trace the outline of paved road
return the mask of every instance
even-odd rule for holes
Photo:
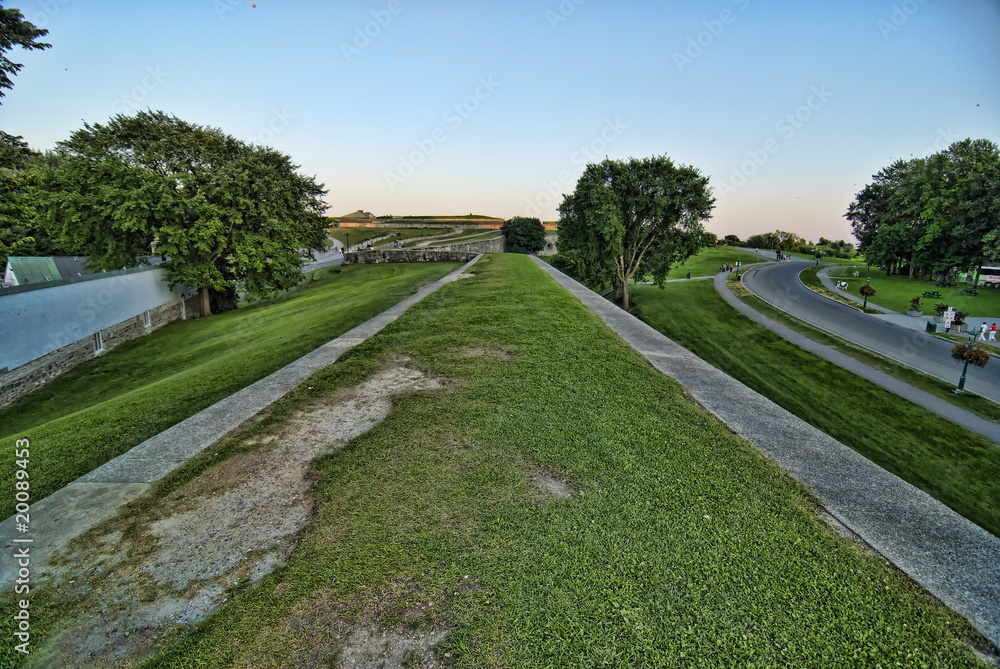
[[[798,273],[812,262],[793,258],[793,262],[773,263],[749,269],[744,275],[744,285],[761,298],[807,322],[909,366],[956,384],[961,374],[962,364],[949,357],[953,342],[896,325],[819,295],[805,287],[798,279]],[[994,360],[984,368],[969,367],[965,389],[1000,403],[1000,363]]]

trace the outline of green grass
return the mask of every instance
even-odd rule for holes
[[[429,246],[438,246],[469,241],[481,241],[498,237],[502,235],[501,230],[493,230],[476,229],[463,231],[461,234],[451,237],[444,237],[430,241]]]
[[[278,422],[317,397],[351,384],[401,356],[449,381],[448,389],[403,398],[386,421],[318,464],[317,509],[311,526],[286,568],[237,593],[231,603],[145,667],[228,666],[240,660],[252,666],[294,666],[300,639],[319,633],[324,644],[339,620],[381,628],[450,629],[435,658],[454,667],[707,666],[921,666],[978,666],[964,639],[972,634],[966,624],[886,563],[838,537],[815,516],[815,502],[806,491],[688,399],[680,387],[653,369],[524,257],[494,256],[469,280],[447,286],[333,367],[317,375],[264,422]],[[539,471],[567,480],[575,491],[570,499],[546,500],[527,483]],[[472,345],[508,353],[511,360],[454,356]],[[338,612],[315,628],[294,611]]]
[[[865,266],[865,261],[863,256],[859,255],[852,258],[846,259],[833,256],[825,256],[820,260],[821,264],[828,264],[854,266]],[[786,254],[791,256],[814,261],[816,260],[815,255],[811,253],[803,253],[793,252]]]
[[[1000,405],[990,400],[968,392],[958,395],[954,394],[955,384],[946,382],[861,348],[793,317],[751,294],[740,295],[740,299],[757,311],[801,334],[858,360],[867,365],[901,380],[915,387],[990,421],[1000,422]],[[956,336],[958,340],[967,341],[965,337]],[[941,335],[951,339],[952,335]]]
[[[886,276],[884,272],[875,270],[866,275],[863,265],[859,267],[860,277],[853,277],[851,268],[838,268],[830,271],[830,277],[841,277],[848,282],[853,293],[857,294],[857,288],[864,283],[867,276],[872,276],[871,286],[878,292],[870,300],[888,309],[906,314],[912,298],[920,297],[923,314],[928,315],[935,314],[934,305],[938,303],[944,303],[970,315],[987,317],[994,315],[1000,318],[1000,289],[980,288],[977,296],[960,296],[960,291],[968,287],[964,284],[957,284],[949,288],[936,286],[934,280],[912,279],[899,275]],[[926,298],[922,296],[924,291],[937,291],[941,293],[941,298]]]
[[[687,272],[690,268],[693,277],[714,275],[718,273],[720,268],[724,264],[735,264],[738,259],[742,260],[744,264],[759,262],[759,258],[750,254],[740,252],[734,248],[722,246],[703,248],[703,249],[682,264],[672,267],[667,276],[667,280],[685,278]]]
[[[349,241],[352,246],[380,237],[392,234],[392,239],[386,240],[382,243],[391,243],[395,241],[411,239],[417,237],[429,236],[448,232],[451,228],[351,228],[334,228],[329,231],[329,236],[344,244]]]
[[[446,389],[401,397],[386,421],[316,464],[314,515],[286,566],[255,584],[233,588],[226,607],[179,638],[144,667],[293,666],[324,661],[346,626],[450,632],[434,656],[438,663],[458,667],[693,666],[979,666],[967,640],[980,638],[958,617],[885,562],[840,537],[816,517],[816,503],[806,490],[688,399],[683,389],[651,367],[524,256],[495,255],[476,266],[475,278],[447,285],[333,366],[316,374],[247,433],[267,431],[303,408],[401,358],[448,381]],[[57,633],[60,621],[94,613],[88,594],[41,589],[31,604],[34,643]],[[202,458],[175,474],[115,525],[129,537],[137,515],[208,466]],[[569,499],[547,499],[528,482],[542,472],[567,481],[574,491]],[[250,447],[233,438],[219,449],[223,457]],[[455,355],[475,345],[493,353],[479,358]],[[307,660],[313,650],[327,647],[318,659]]]
[[[806,268],[799,274],[799,278],[805,286],[820,294],[831,298],[841,303],[869,314],[880,314],[884,312],[871,307],[863,307],[863,302],[859,303],[847,298],[843,293],[831,290],[825,287],[818,276],[818,272],[823,269],[823,266],[811,266]],[[855,281],[852,285],[849,281],[848,292],[855,294],[863,283]],[[877,301],[876,296],[869,299],[869,303],[882,304]]]
[[[89,361],[0,412],[0,447],[12,453],[15,439],[31,439],[31,498],[35,502],[139,443],[272,372],[379,313],[416,291],[417,286],[435,280],[459,266],[453,263],[358,265],[317,270],[311,287],[290,297],[204,319],[172,323]],[[5,481],[3,502],[6,515],[13,513],[13,458],[0,461],[0,477]]]
[[[993,441],[960,427],[790,343],[735,311],[715,291],[706,281],[698,284],[669,284],[663,293],[650,286],[639,286],[632,297],[647,322],[700,357],[754,389],[797,416],[938,499],[962,515],[1000,537],[1000,508],[987,500],[1000,499],[1000,450]],[[720,332],[720,336],[706,337],[704,332]]]

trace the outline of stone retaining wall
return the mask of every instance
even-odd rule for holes
[[[174,320],[195,318],[200,315],[200,303],[197,295],[172,301],[80,339],[0,375],[0,407],[5,407],[26,394],[43,386],[55,378],[69,371],[85,361],[110,350],[130,340],[148,333]]]
[[[477,254],[484,253],[501,253],[505,252],[505,237],[501,236],[493,239],[465,242],[459,242],[451,244],[430,247],[438,250],[458,252],[469,252]]]
[[[413,248],[409,249],[375,249],[345,254],[345,264],[401,263],[406,262],[468,262],[475,258],[477,253],[425,248]]]

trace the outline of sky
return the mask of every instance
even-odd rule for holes
[[[807,2],[744,0],[613,2],[607,0],[326,2],[311,0],[172,0],[168,2],[91,0],[19,0],[2,3],[49,32],[47,51],[14,50],[7,56],[24,66],[0,102],[0,130],[23,136],[33,149],[48,150],[83,126],[144,109],[158,110],[282,152],[327,188],[328,215],[336,216],[362,209],[378,215],[476,214],[556,220],[563,193],[571,193],[586,163],[664,155],[709,177],[717,202],[706,230],[741,237],[781,229],[804,237],[854,240],[843,213],[874,173],[898,159],[927,155],[967,137],[1000,141],[1000,0],[926,0]]]

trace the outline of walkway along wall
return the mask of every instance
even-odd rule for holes
[[[165,269],[157,267],[143,267],[58,281],[0,289],[0,407],[5,406],[85,361],[174,320],[197,317],[199,313],[198,300],[182,287],[168,288],[164,280]]]

